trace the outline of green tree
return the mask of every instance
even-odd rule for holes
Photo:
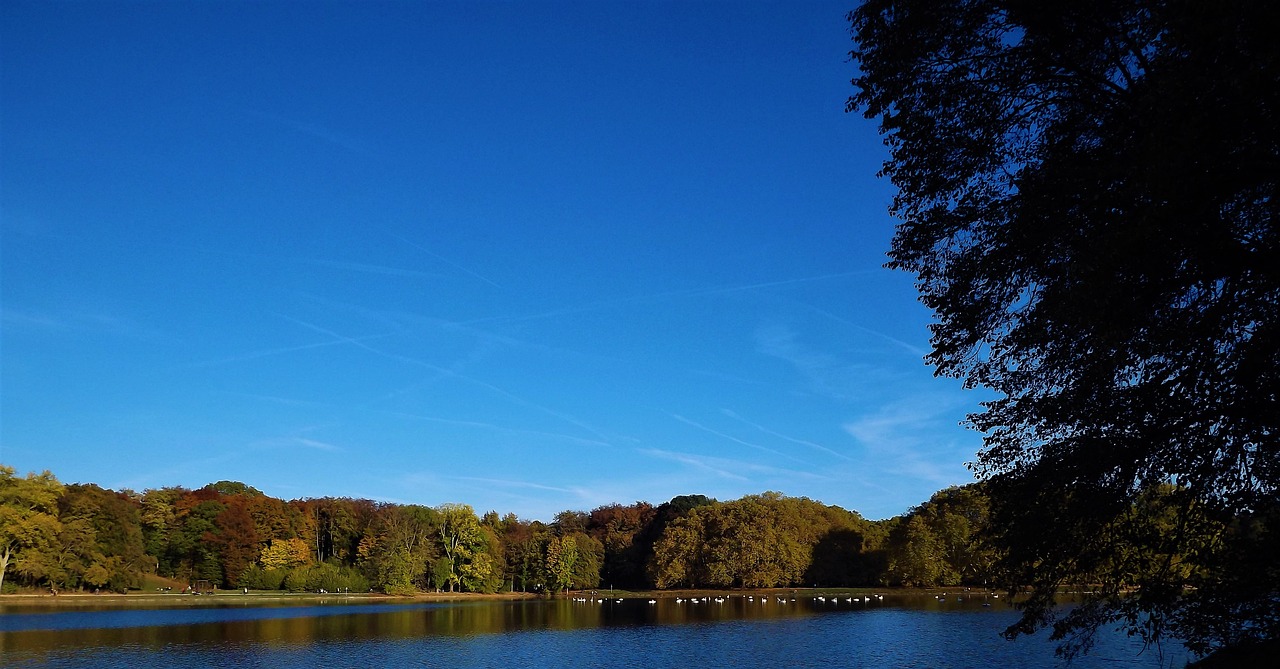
[[[878,584],[885,569],[882,547],[884,540],[883,532],[857,513],[834,506],[824,506],[810,502],[811,509],[821,518],[814,521],[816,536],[812,538],[811,561],[803,578],[804,583],[819,585],[853,586]]]
[[[993,566],[996,554],[988,539],[988,501],[980,483],[967,486],[947,488],[934,494],[929,501],[912,509],[891,533],[888,554],[889,577],[891,581],[920,586],[955,585],[962,583],[988,585],[993,578]]]
[[[315,529],[315,548],[317,561],[324,561],[334,557],[348,563],[355,561],[359,543],[374,517],[374,503],[368,500],[359,500],[347,498],[323,498],[307,500],[307,507],[310,511]]]
[[[1280,205],[1280,54],[1272,28],[1280,23],[1280,4],[1259,0],[1210,3],[1173,0],[1103,2],[996,0],[869,0],[851,13],[857,74],[849,108],[879,119],[891,154],[882,171],[898,189],[891,211],[900,219],[888,266],[915,273],[922,300],[936,315],[928,361],[941,373],[996,393],[970,421],[986,437],[974,469],[988,482],[1002,572],[1033,591],[1011,636],[1051,625],[1065,655],[1088,649],[1092,629],[1115,622],[1152,642],[1172,632],[1197,652],[1280,637],[1280,583],[1273,568],[1224,577],[1227,559],[1259,564],[1249,553],[1268,544],[1237,535],[1193,536],[1213,527],[1194,520],[1198,513],[1220,525],[1271,514],[1280,495],[1277,437],[1280,426],[1280,276],[1273,269],[1280,244],[1277,210]],[[1207,549],[1185,554],[1202,569],[1162,571],[1140,578],[1136,597],[1118,596],[1126,577],[1108,551],[1154,539]],[[1123,521],[1144,494],[1168,483],[1187,491],[1172,532],[1152,536],[1142,525]],[[1088,576],[1103,585],[1085,606],[1091,615],[1056,619],[1055,594],[1060,586]]]
[[[44,561],[41,555],[53,550],[61,525],[57,517],[57,501],[63,490],[62,484],[48,471],[38,474],[30,473],[24,478],[18,478],[13,468],[0,464],[0,588],[11,563],[19,566],[25,561],[40,563]]]
[[[217,537],[218,533],[217,517],[227,508],[216,491],[209,490],[189,492],[177,502],[178,514],[176,531],[171,534],[169,545],[170,559],[175,566],[175,576],[189,581],[206,580],[212,583],[221,583],[224,576]]]
[[[232,496],[261,497],[265,496],[264,493],[257,489],[241,482],[223,480],[210,484],[206,487],[211,490],[215,491],[220,495],[225,497]]]
[[[907,586],[930,587],[941,585],[955,585],[959,583],[959,576],[945,560],[943,539],[934,532],[924,514],[914,514],[896,528],[896,532],[891,536],[888,567],[891,581]]]
[[[490,593],[497,592],[501,587],[504,579],[501,542],[490,525],[480,524],[479,529],[480,535],[479,540],[470,554],[470,559],[459,565],[459,580],[464,590],[472,592]]]
[[[384,505],[377,509],[376,517],[368,532],[358,545],[358,552],[361,563],[376,587],[389,594],[409,594],[427,585],[429,567],[437,557],[436,542],[432,540],[441,522],[436,510],[416,505]]]
[[[440,518],[438,530],[440,545],[449,564],[448,590],[452,592],[457,586],[463,585],[462,578],[472,560],[487,561],[479,556],[486,548],[486,538],[475,512],[469,505],[459,504],[446,504],[436,508]]]
[[[157,572],[171,577],[176,573],[175,554],[169,545],[179,523],[177,503],[190,491],[179,487],[144,490],[141,500],[140,519],[145,552],[157,560]]]
[[[546,572],[550,580],[549,585],[553,591],[564,591],[573,587],[575,572],[579,558],[578,545],[573,535],[566,535],[549,539],[546,546]]]
[[[572,584],[575,589],[591,589],[599,587],[601,583],[601,572],[605,555],[605,550],[603,544],[595,538],[579,531],[571,536],[576,546],[577,559],[572,572]]]

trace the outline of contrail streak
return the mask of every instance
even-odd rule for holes
[[[743,418],[731,410],[727,409],[722,409],[722,413],[727,416],[750,426],[766,434],[794,443],[810,447],[847,461],[854,461],[850,457],[817,443],[801,439],[794,438],[769,429],[763,426]]]
[[[451,266],[471,276],[498,288],[502,288],[501,285],[486,277],[472,270],[431,251],[423,246],[394,233],[388,233],[393,237],[406,244],[434,258],[439,261]]]

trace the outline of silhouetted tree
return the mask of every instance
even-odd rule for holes
[[[997,393],[971,421],[986,437],[974,469],[991,484],[993,525],[1012,582],[1034,587],[1012,636],[1051,624],[1065,654],[1086,650],[1097,626],[1118,622],[1150,642],[1171,633],[1198,651],[1275,638],[1280,630],[1280,569],[1230,570],[1229,563],[1264,564],[1262,534],[1247,532],[1214,534],[1214,528],[1275,513],[1280,485],[1280,275],[1280,233],[1276,226],[1280,189],[1280,4],[1264,0],[962,0],[869,0],[850,14],[858,74],[848,108],[879,119],[891,154],[882,171],[899,190],[890,210],[900,219],[888,266],[915,273],[922,300],[936,315],[928,361],[942,374]],[[1111,553],[1148,542],[1187,556],[1203,568],[1134,574]],[[1144,495],[1169,483],[1177,484],[1176,522],[1158,530],[1125,520]],[[1055,619],[1054,594],[1060,585],[1088,577],[1099,583],[1082,616]]]

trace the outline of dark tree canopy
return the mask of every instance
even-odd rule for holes
[[[265,495],[260,490],[241,482],[223,480],[209,484],[206,488],[222,495],[240,495],[256,497],[261,497]]]
[[[900,219],[888,266],[914,272],[923,302],[935,312],[929,361],[939,373],[998,393],[971,421],[986,437],[973,469],[991,484],[993,517],[1010,582],[1036,588],[1015,634],[1051,624],[1054,589],[1072,582],[1103,584],[1094,600],[1054,626],[1068,653],[1088,647],[1090,629],[1118,622],[1152,640],[1173,633],[1199,652],[1277,637],[1280,630],[1280,561],[1274,558],[1280,466],[1280,236],[1276,230],[1280,160],[1280,2],[1236,0],[870,0],[850,14],[858,71],[848,109],[878,119],[891,155],[882,172],[899,189],[890,211]],[[1170,515],[1167,524],[1133,513],[1154,498]]]

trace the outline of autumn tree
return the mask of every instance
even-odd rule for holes
[[[239,586],[244,573],[258,558],[260,554],[259,539],[253,517],[250,514],[243,499],[233,497],[228,499],[225,509],[215,517],[216,530],[204,539],[217,545],[219,549],[223,584],[228,587]]]
[[[626,588],[642,588],[646,586],[644,545],[636,540],[656,515],[654,507],[643,501],[626,506],[615,504],[598,507],[590,512],[586,526],[589,535],[601,543],[604,552],[600,573],[601,582]]]
[[[833,506],[818,506],[824,519],[819,526],[819,533],[813,545],[810,564],[802,580],[809,584],[844,586],[875,585],[880,581],[885,568],[884,546],[887,535],[874,524],[861,517],[858,513]]]
[[[693,587],[709,582],[706,566],[707,556],[705,513],[690,512],[686,515],[678,517],[668,524],[653,547],[653,558],[649,565],[652,580],[658,588]]]
[[[520,520],[513,514],[509,514],[502,522],[502,541],[505,569],[511,579],[512,589],[527,592],[535,590],[550,582],[545,570],[545,546],[549,533],[545,525],[538,521],[525,522]]]
[[[60,521],[63,527],[60,538],[64,567],[74,563],[75,568],[63,573],[65,585],[86,585],[96,588],[106,588],[120,592],[141,586],[142,575],[155,569],[154,559],[146,554],[138,502],[126,494],[105,489],[93,484],[66,485],[58,503]]]
[[[632,539],[635,558],[644,568],[646,586],[657,586],[657,574],[656,561],[658,560],[657,547],[669,525],[679,519],[687,516],[693,509],[714,504],[717,500],[701,495],[682,495],[677,496],[655,508],[645,525]]]
[[[774,491],[726,502],[696,505],[667,525],[661,538],[654,544],[651,574],[657,587],[696,586],[768,588],[789,585],[849,585],[859,578],[876,581],[880,571],[870,573],[863,556],[867,536],[877,536],[871,525],[857,514],[801,497],[788,497]]]
[[[20,572],[38,580],[42,570],[39,565],[47,560],[47,554],[52,550],[61,525],[57,517],[57,501],[63,490],[62,484],[48,471],[38,474],[31,473],[20,479],[12,467],[0,465],[0,589],[11,564]]]
[[[272,541],[296,538],[294,513],[297,513],[283,501],[273,497],[263,495],[243,497],[242,503],[252,519],[261,548],[265,548]]]
[[[800,513],[801,509],[774,493],[762,495],[746,496],[738,500],[695,510],[694,514],[703,515],[705,552],[703,556],[707,585],[722,587],[773,587],[798,583],[811,562],[813,538],[817,533]]]
[[[987,585],[992,579],[996,553],[989,540],[988,501],[980,483],[961,487],[950,487],[936,493],[926,502],[911,509],[889,535],[887,575],[890,582],[916,586],[957,585],[962,583]]]
[[[275,540],[261,550],[258,563],[265,569],[276,570],[286,570],[307,565],[312,561],[310,549],[302,539],[292,538],[291,539]]]
[[[1280,494],[1280,275],[1276,274],[1280,172],[1280,53],[1275,40],[1280,4],[1262,0],[1186,1],[869,0],[851,13],[857,74],[849,108],[878,119],[891,154],[882,171],[898,189],[890,211],[900,219],[888,266],[915,273],[922,300],[936,315],[928,361],[939,373],[996,393],[971,423],[985,434],[975,471],[988,482],[1003,571],[1017,584],[1033,587],[1011,636],[1051,624],[1067,655],[1087,649],[1092,629],[1117,623],[1150,642],[1172,635],[1199,652],[1280,637],[1280,573],[1273,569],[1231,569],[1267,561],[1253,552],[1273,544],[1257,533],[1192,536],[1214,525],[1274,516]],[[1201,568],[1148,573],[1134,593],[1122,592],[1126,575],[1109,568],[1112,548],[1149,540],[1205,548],[1187,555]],[[1170,535],[1157,536],[1123,518],[1151,491],[1171,483],[1184,491]],[[1093,615],[1057,618],[1057,588],[1087,576],[1099,581],[1085,606]]]

